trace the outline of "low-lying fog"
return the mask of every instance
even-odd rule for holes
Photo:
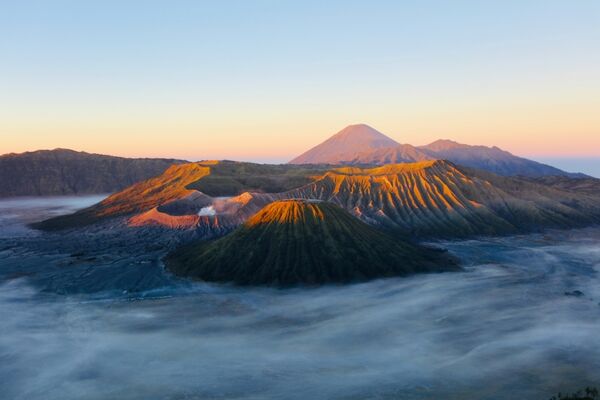
[[[123,281],[115,281],[116,289],[87,294],[60,295],[49,290],[32,276],[0,275],[0,397],[10,399],[266,399],[547,399],[553,394],[600,383],[600,228],[568,232],[445,243],[441,243],[464,261],[467,271],[376,281],[357,285],[287,290],[237,288],[167,279],[156,288],[122,293]],[[19,241],[0,241],[0,269],[17,262],[29,269],[28,256],[38,264],[46,257],[33,250],[18,251]],[[144,268],[163,274],[159,265],[147,264]],[[112,266],[114,275],[121,275],[122,264]],[[83,275],[92,273],[94,266],[88,264]]]
[[[107,195],[94,195],[92,196],[67,196],[45,197],[21,197],[5,199],[0,199],[0,237],[10,237],[29,233],[24,224],[38,221],[49,217],[71,213],[77,210],[99,202],[104,199]]]

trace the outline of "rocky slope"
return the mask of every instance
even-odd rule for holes
[[[586,195],[535,184],[517,178],[503,177],[490,173],[472,169],[464,170],[449,162],[437,160],[417,163],[389,165],[371,169],[362,169],[354,167],[341,168],[328,172],[311,184],[287,193],[288,197],[318,199],[338,204],[366,222],[418,236],[443,236],[454,237],[485,234],[498,234],[531,231],[546,227],[570,227],[600,222],[600,199]]]
[[[556,175],[560,176],[583,177],[583,174],[571,174],[554,167],[517,156],[496,147],[474,146],[462,144],[448,140],[439,140],[425,146],[416,147],[409,144],[400,144],[372,128],[365,125],[351,125],[324,142],[307,151],[300,156],[290,161],[290,164],[368,165],[379,165],[430,160],[444,159],[463,166],[481,169],[505,176],[515,176],[519,175],[535,177]],[[376,145],[371,144],[374,140]]]
[[[202,225],[207,229],[213,226],[220,229],[231,228],[231,224],[239,225],[252,209],[255,212],[275,197],[271,195],[264,195],[259,192],[270,191],[284,191],[306,184],[322,173],[323,169],[298,167],[285,165],[266,165],[225,161],[203,161],[172,166],[159,176],[137,183],[122,191],[114,194],[95,206],[82,210],[75,214],[53,218],[34,225],[37,229],[56,230],[83,226],[111,218],[123,216],[137,216],[129,221],[133,226],[150,225],[163,225],[168,227],[187,228],[197,225]],[[235,197],[221,205],[216,205],[219,216],[215,218],[200,218],[198,214],[202,208],[224,202],[217,200],[222,196]]]
[[[99,204],[69,216],[58,217],[35,225],[43,229],[57,229],[80,226],[116,217],[126,217],[130,226],[160,226],[170,229],[195,229],[205,238],[229,232],[271,201],[286,199],[313,199],[335,203],[367,223],[404,234],[425,237],[459,237],[524,232],[551,227],[576,227],[600,222],[600,198],[590,194],[552,187],[521,178],[505,177],[480,170],[457,166],[449,162],[438,160],[415,163],[394,164],[373,168],[344,167],[305,177],[312,181],[294,189],[276,193],[245,192],[239,195],[226,197],[212,196],[191,188],[198,187],[220,167],[220,163],[207,164],[193,163],[172,167],[159,177],[137,184],[108,198]],[[206,187],[220,193],[233,187],[256,188],[261,186],[242,184],[232,175],[225,174]],[[286,186],[285,180],[278,179],[288,174],[267,173],[269,168],[280,172],[280,166],[266,166],[261,167],[266,177],[277,177],[278,185]],[[241,162],[237,167],[226,164],[224,168],[236,171],[250,167]],[[299,176],[293,175],[292,182]],[[221,181],[227,184],[213,184]]]
[[[93,194],[111,193],[125,188],[137,182],[160,174],[172,165],[183,161],[171,159],[139,159],[116,157],[75,151],[63,149],[56,149],[14,154],[7,154],[0,156],[0,197]]]
[[[269,204],[232,233],[215,241],[198,243],[175,251],[166,258],[166,265],[174,273],[208,281],[232,282],[247,285],[276,285],[317,284],[360,281],[374,278],[457,269],[456,264],[447,256],[441,252],[398,240],[363,223],[339,207],[330,203],[295,200],[287,200]]]
[[[56,217],[33,225],[36,228],[46,230],[55,230],[88,225],[104,219],[133,214],[149,210],[160,205],[189,196],[194,192],[185,187],[210,173],[209,167],[194,163],[170,166],[164,173],[156,177],[135,184],[120,192],[114,194],[94,206],[84,209],[70,215]]]
[[[207,239],[226,234],[243,223],[263,207],[279,198],[281,196],[268,194],[246,192],[241,195],[229,198],[212,198],[199,192],[195,192],[182,199],[169,202],[161,206],[152,208],[148,211],[135,215],[127,220],[128,227],[157,227],[169,229],[192,230],[196,236]],[[191,202],[190,198],[197,198]],[[204,209],[209,212],[203,213]]]

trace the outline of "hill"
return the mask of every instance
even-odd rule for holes
[[[125,188],[137,182],[160,174],[172,165],[183,161],[171,159],[126,158],[80,152],[64,149],[43,150],[18,154],[7,154],[0,156],[0,197],[96,194],[111,193]]]
[[[229,235],[211,242],[201,242],[173,252],[166,259],[166,266],[176,274],[209,281],[228,282],[247,285],[284,285],[338,283],[361,281],[376,278],[457,269],[456,264],[447,256],[441,252],[401,241],[377,230],[355,218],[338,206],[329,203],[297,200],[275,201],[268,205]]]

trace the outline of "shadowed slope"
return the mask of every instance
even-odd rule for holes
[[[575,179],[563,176],[543,176],[545,177],[529,178],[522,178],[534,183],[548,186],[555,189],[562,190],[571,191],[579,193],[584,193],[593,196],[600,197],[600,179],[591,177],[587,177]]]
[[[194,163],[171,166],[163,175],[136,184],[118,193],[112,195],[98,204],[70,215],[56,217],[33,225],[33,227],[46,230],[55,230],[86,225],[96,222],[100,219],[110,217],[115,217],[149,210],[160,205],[174,200],[184,198],[194,192],[186,188],[189,184],[198,180],[210,173],[209,167]]]
[[[219,161],[211,165],[211,173],[189,186],[190,189],[194,189],[211,196],[235,196],[247,192],[260,192],[273,193],[286,191],[307,184],[313,180],[313,176],[322,174],[327,168],[315,166],[274,165],[229,161]]]
[[[246,193],[230,198],[212,198],[199,192],[194,193],[180,200],[175,200],[132,217],[127,222],[128,226],[155,226],[172,229],[193,229],[198,236],[206,239],[225,234],[237,227],[267,204],[271,203],[277,199],[276,195],[260,193]],[[203,214],[199,212],[204,207],[198,207],[204,204],[211,209],[212,214]]]
[[[167,267],[177,274],[209,281],[230,281],[239,284],[257,285],[261,284],[274,285],[317,284],[337,282],[348,282],[416,273],[458,269],[449,257],[438,251],[399,241],[358,220],[339,207],[330,203],[295,200],[273,202],[264,208],[231,234],[212,242],[203,242],[176,251],[166,258]]]
[[[261,192],[283,192],[309,183],[324,172],[323,168],[314,166],[268,165],[228,161],[203,161],[174,166],[157,177],[138,183],[118,193],[114,194],[98,204],[74,214],[50,219],[33,225],[36,229],[55,230],[86,225],[105,219],[151,211],[145,218],[137,219],[133,225],[137,225],[145,220],[166,221],[166,226],[191,226],[199,219],[191,218],[181,218],[171,222],[163,212],[183,217],[187,213],[195,214],[199,209],[192,209],[207,205],[212,201],[211,196],[237,196],[249,192],[258,192],[252,196],[262,207],[265,203]],[[162,209],[152,211],[156,207]]]
[[[363,169],[352,167],[340,168],[327,173],[319,180],[286,194],[294,198],[312,198],[329,201],[338,204],[366,222],[386,226],[406,233],[427,236],[464,236],[482,234],[496,234],[535,230],[544,227],[565,227],[589,224],[600,220],[600,206],[597,200],[584,195],[551,189],[538,185],[530,184],[516,178],[505,178],[489,173],[470,170],[468,174],[449,162],[439,160],[408,164],[388,165],[371,169]]]
[[[43,150],[18,154],[8,154],[0,156],[0,197],[17,196],[35,196],[112,193],[140,181],[162,173],[171,165],[184,162],[175,159],[126,158],[81,152],[65,149]]]

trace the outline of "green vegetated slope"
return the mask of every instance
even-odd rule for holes
[[[234,196],[246,192],[252,192],[275,193],[287,191],[307,184],[331,167],[312,165],[306,166],[257,164],[251,163],[228,161],[219,161],[209,165],[211,169],[210,174],[188,186],[189,189],[197,190],[211,196]]]
[[[455,262],[442,252],[402,241],[365,224],[338,206],[330,203],[299,200],[275,201],[265,207],[240,227],[225,237],[209,242],[201,242],[178,250],[166,258],[167,267],[176,274],[209,281],[233,282],[237,284],[257,285],[261,284],[276,285],[315,284],[359,281],[376,278],[457,269]]]

